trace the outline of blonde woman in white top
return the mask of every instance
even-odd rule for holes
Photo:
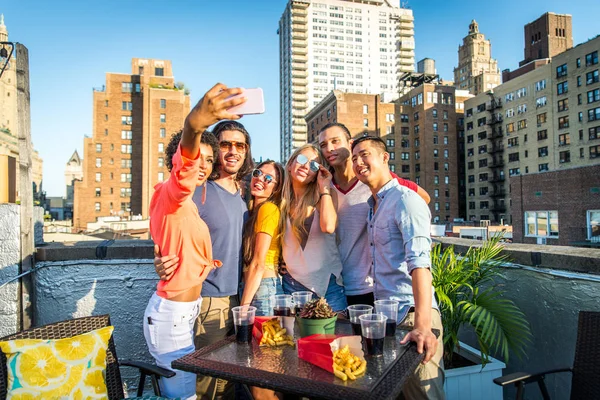
[[[325,161],[315,145],[307,144],[296,150],[289,159],[286,165],[286,176],[283,191],[286,206],[284,210],[286,221],[282,247],[283,259],[286,265],[287,273],[282,276],[283,291],[288,294],[297,291],[309,290],[319,297],[324,297],[335,311],[343,311],[347,307],[345,294],[341,277],[342,265],[337,247],[335,231],[337,224],[336,206],[337,201],[335,192],[331,190],[332,182],[332,175],[324,165]]]

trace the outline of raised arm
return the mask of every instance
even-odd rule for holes
[[[320,199],[317,204],[319,210],[321,231],[325,233],[334,233],[337,225],[337,214],[336,210],[337,206],[337,200],[335,192],[331,190],[332,180],[332,173],[322,166],[320,167],[317,178]]]
[[[169,180],[165,183],[168,188],[167,192],[173,202],[180,203],[192,194],[195,189],[198,177],[200,144],[202,135],[210,126],[219,121],[225,119],[235,120],[241,117],[231,113],[226,110],[232,107],[243,103],[247,100],[243,97],[233,98],[229,97],[242,93],[242,88],[228,88],[224,85],[219,83],[209,90],[190,112],[186,118],[178,151],[173,158],[173,167]]]

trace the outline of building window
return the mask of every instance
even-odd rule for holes
[[[559,112],[566,111],[569,109],[568,104],[568,99],[569,98],[558,101],[558,110]]]
[[[506,125],[506,132],[508,133],[512,133],[516,130],[515,129],[514,123],[510,123]]]
[[[474,163],[473,161],[469,161],[467,165],[469,170],[474,169]]]
[[[100,158],[96,158],[96,160],[95,164],[96,168],[100,168],[102,165],[102,159]]]
[[[518,146],[518,137],[513,137],[515,138],[509,138],[508,141],[508,147],[514,147]]]
[[[96,174],[95,172],[95,182],[101,182],[101,173],[97,172]]]
[[[594,51],[594,52],[587,54],[585,58],[586,60],[586,67],[589,66],[593,65],[598,64],[598,51]]]
[[[568,92],[568,81],[566,81],[557,84],[557,93],[558,95],[565,94]]]
[[[596,127],[589,128],[588,133],[589,131],[589,140],[594,140],[600,138],[600,126],[596,126]],[[584,139],[583,138],[583,131],[580,131],[580,140]]]
[[[561,151],[563,152],[559,152],[559,162],[562,163],[568,163],[571,161],[570,158],[570,151]]]
[[[389,168],[391,172],[395,172],[395,165],[393,164],[389,164]]]
[[[582,81],[581,76],[577,76],[577,87],[580,87],[582,85]]]
[[[444,182],[445,184],[449,184],[449,176],[444,176]]]
[[[443,119],[446,120],[448,119],[448,111],[445,111],[444,109],[443,114]]]
[[[588,85],[599,82],[600,81],[600,77],[598,69],[594,71],[586,73],[586,85]]]
[[[395,140],[393,139],[387,139],[386,142],[387,147],[393,148],[394,146],[395,148]]]
[[[559,233],[558,211],[527,211],[524,218],[526,227],[525,236],[530,237],[558,237]]]
[[[600,107],[599,107],[592,109],[588,110],[588,121],[591,121],[600,120]]]
[[[587,102],[590,103],[600,101],[600,89],[594,89],[596,90],[588,91],[587,94]]]
[[[96,151],[97,153],[101,153],[102,151],[102,144],[96,144]]]
[[[548,163],[543,163],[545,164],[539,164],[538,167],[539,172],[548,171],[549,169]]]
[[[470,202],[469,203],[469,209],[475,209],[476,207],[476,202],[472,201]]]
[[[363,120],[363,125],[364,127],[368,127],[368,120],[369,119],[365,118]]]
[[[121,176],[121,182],[125,183],[126,182],[132,182],[132,174],[130,173],[122,173]]]
[[[546,80],[544,79],[535,83],[535,91],[540,91],[546,88]]]
[[[165,163],[164,165],[164,158],[160,157],[158,159],[158,167],[164,167]]]
[[[480,209],[489,209],[489,202],[487,201],[480,201]]]
[[[395,153],[396,152],[392,151],[390,153],[389,151],[390,159],[391,160],[395,160]]]
[[[559,137],[559,146],[565,146],[570,144],[570,137],[568,133],[564,134],[560,134]]]
[[[511,162],[519,161],[519,153],[517,152],[515,153],[511,153],[508,155],[508,159],[510,163]]]
[[[158,175],[158,182],[163,182],[164,180],[164,174],[163,172],[159,172]]]
[[[438,131],[438,124],[439,123],[435,122],[433,124],[433,131],[436,132]]]
[[[546,146],[538,148],[538,157],[544,157],[548,156],[548,148],[549,147]]]
[[[589,157],[593,159],[598,158],[600,155],[600,145],[595,145],[597,146],[593,146],[589,147]]]
[[[160,121],[161,123],[165,123],[166,121],[166,114],[160,114]]]
[[[587,213],[587,239],[596,242],[600,241],[600,210],[588,210]]]
[[[527,128],[527,122],[525,119],[523,120],[518,121],[517,125],[517,129],[520,130]]]
[[[123,116],[121,117],[122,123],[122,125],[132,125],[132,117],[130,116]]]
[[[537,132],[537,136],[538,140],[543,140],[548,138],[547,131],[548,130],[542,130]]]
[[[448,132],[449,127],[447,123],[444,123],[443,126],[443,130],[444,132]]]
[[[164,153],[164,143],[159,143],[158,146],[158,152],[160,153]]]
[[[164,76],[164,68],[162,68],[156,67],[155,70],[155,76]]]
[[[363,114],[368,114],[368,105],[364,104],[363,107]]]
[[[468,183],[473,183],[475,182],[475,178],[474,175],[469,175],[468,178]]]
[[[448,149],[444,149],[444,158],[448,158],[449,157],[449,153]]]
[[[121,168],[132,168],[132,160],[130,159],[121,159]]]
[[[96,202],[95,205],[95,211],[97,212],[101,211],[101,204],[100,202]]]
[[[556,78],[559,78],[567,75],[567,64],[565,64],[558,66],[556,69]]]
[[[131,188],[121,188],[120,191],[120,197],[131,197]]]
[[[101,188],[95,188],[95,197],[101,197]]]
[[[569,117],[567,116],[563,116],[565,117],[559,117],[558,122],[558,128],[561,129],[565,129],[569,127]]]
[[[121,138],[124,140],[131,140],[132,138],[132,131],[124,130],[122,130],[121,134]]]
[[[122,92],[125,93],[131,93],[133,87],[131,82],[123,82],[122,85]]]
[[[165,109],[166,107],[166,99],[160,99],[160,107],[161,109]]]
[[[512,168],[514,169],[509,169],[509,176],[515,176],[520,174],[520,168]]]
[[[122,103],[122,110],[125,111],[131,111],[132,109],[132,102],[128,102],[124,101]]]
[[[166,136],[166,129],[164,128],[160,128],[160,136],[161,138],[165,138]]]
[[[438,116],[438,111],[437,109],[433,109],[432,112],[432,116],[433,118],[437,118]]]
[[[122,146],[121,144],[121,153],[124,154],[131,154],[132,152],[132,145],[127,145],[123,144]]]

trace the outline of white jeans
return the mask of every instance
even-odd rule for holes
[[[172,369],[171,362],[194,351],[194,324],[199,312],[202,299],[192,302],[178,302],[165,299],[154,293],[149,302],[144,314],[143,326],[144,334],[150,354],[154,357],[158,366],[174,371],[176,375],[171,378],[163,378],[159,380],[162,396],[171,398],[196,399],[196,374]]]

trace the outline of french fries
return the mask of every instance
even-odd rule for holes
[[[264,322],[262,326],[263,330],[263,335],[259,345],[262,346],[274,347],[278,346],[289,345],[293,347],[295,346],[292,336],[287,334],[286,329],[281,327],[278,317],[265,322]]]
[[[342,348],[333,352],[333,367],[334,375],[344,381],[348,379],[355,380],[359,376],[365,373],[366,369],[366,360],[362,360],[350,352],[348,344]]]

